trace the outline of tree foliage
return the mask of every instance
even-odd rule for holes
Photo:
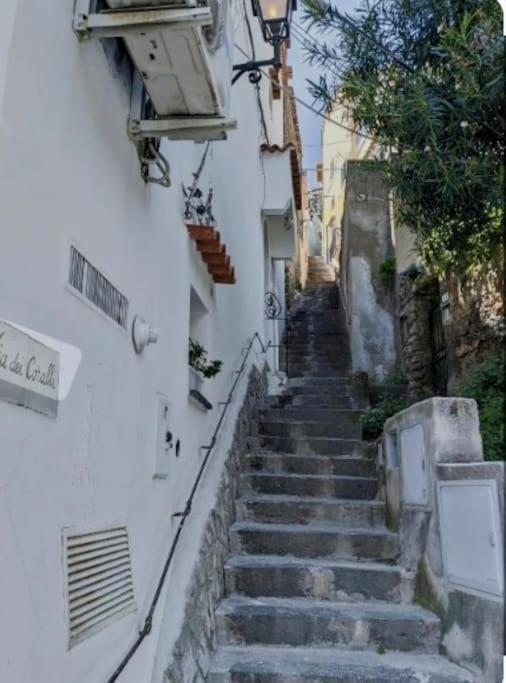
[[[506,403],[505,398],[506,383],[505,374],[504,353],[497,353],[488,356],[481,365],[476,368],[459,392],[463,396],[475,399],[478,405],[480,424],[480,430],[482,435],[484,456],[485,460],[506,460],[504,432],[504,423]]]
[[[399,397],[386,395],[374,406],[364,411],[360,417],[360,421],[363,428],[364,439],[373,440],[380,436],[383,430],[384,424],[386,420],[407,407],[406,401]]]
[[[421,253],[428,265],[442,271],[486,262],[502,238],[504,123],[504,46],[500,5],[494,0],[368,0],[353,17],[341,14],[339,10],[318,0],[304,0],[305,21],[319,32],[322,38],[307,45],[310,60],[322,66],[326,74],[318,83],[310,83],[311,93],[330,107],[336,100],[348,108],[355,124],[390,150],[387,174],[396,199],[398,219],[415,231],[419,237]]]

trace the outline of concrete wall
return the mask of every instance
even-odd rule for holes
[[[442,620],[443,634],[443,649],[449,658],[472,671],[482,683],[502,683],[503,626],[504,612],[503,544],[504,534],[503,511],[504,463],[484,463],[476,403],[471,399],[449,398],[434,398],[413,405],[388,420],[384,427],[383,447],[386,485],[386,497],[389,525],[399,531],[401,552],[399,562],[405,571],[413,576],[415,600],[438,614]],[[443,517],[441,485],[451,481],[473,486],[453,491],[453,499],[466,514],[452,519],[452,508]],[[488,503],[476,506],[472,491],[483,486],[492,493]],[[485,588],[475,588],[482,574],[485,578]],[[414,434],[417,429],[421,437],[418,441],[405,436]],[[417,489],[423,497],[414,503],[413,493]],[[486,557],[481,563],[480,552],[487,553],[496,560]],[[497,575],[497,583],[486,582]],[[417,470],[418,457],[421,465]]]
[[[415,234],[406,226],[395,223],[393,233],[396,262],[396,271],[398,275],[405,272],[409,267],[413,265],[419,260]],[[393,207],[391,207],[391,213],[393,213]]]
[[[203,457],[201,447],[209,441],[248,339],[255,331],[264,332],[263,291],[274,288],[284,292],[264,237],[261,213],[265,187],[259,151],[260,129],[255,90],[244,76],[233,88],[231,114],[239,123],[227,142],[213,144],[200,184],[203,191],[214,186],[214,214],[238,278],[236,286],[214,285],[183,224],[181,184],[190,184],[204,149],[190,142],[163,142],[162,149],[172,166],[172,187],[167,190],[140,181],[137,154],[126,133],[130,94],[96,41],[79,44],[71,29],[73,4],[50,0],[44,3],[19,2],[7,22],[0,21],[0,237],[0,316],[80,348],[83,361],[56,420],[0,401],[0,585],[2,650],[0,680],[18,683],[35,680],[68,683],[106,681],[134,640],[142,624],[178,523],[171,515],[183,507]],[[68,527],[100,529],[117,522],[128,524],[137,609],[69,650],[64,598],[62,531]],[[160,645],[167,656],[183,621],[184,597],[219,479],[216,475],[197,497],[192,513],[193,524],[184,537],[166,587],[171,626]],[[129,300],[130,312],[126,331],[74,294],[67,284],[71,241]],[[204,383],[204,393],[214,406],[208,413],[194,406],[188,398],[188,339],[190,324],[190,294],[192,287],[207,310],[206,338],[209,357],[224,360],[222,373]],[[167,479],[154,479],[157,397],[164,394],[170,405],[170,428],[181,444],[180,456],[171,456]],[[150,680],[164,610],[162,601],[151,634],[121,678],[124,683]],[[133,315],[140,314],[159,331],[159,341],[137,356],[130,339]],[[262,80],[261,97],[273,138],[279,134],[279,107],[270,105],[270,83]],[[236,42],[249,49],[239,4],[235,6]],[[252,20],[259,59],[271,56],[273,50],[262,41],[256,21]],[[226,439],[217,449],[223,455],[228,449]],[[234,62],[244,61],[238,51]]]
[[[353,371],[366,371],[375,381],[381,381],[396,364],[397,359],[395,327],[395,304],[393,292],[384,285],[380,276],[380,266],[393,252],[390,223],[389,198],[381,167],[370,162],[353,161],[348,163],[341,255],[341,288],[351,339]]]

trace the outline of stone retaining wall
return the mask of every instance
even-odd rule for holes
[[[257,409],[264,402],[267,391],[267,374],[265,369],[262,374],[254,365],[250,372],[247,392],[236,422],[234,435],[216,497],[216,502],[209,516],[203,536],[199,553],[187,593],[184,623],[180,634],[173,648],[165,674],[164,683],[204,683],[216,645],[215,609],[224,595],[224,565],[229,553],[229,529],[235,518],[235,502],[238,491],[240,473],[243,469],[251,421]]]
[[[430,314],[433,307],[439,303],[439,287],[436,279],[429,281],[423,281],[422,286],[407,273],[403,273],[398,276],[397,286],[398,290],[400,329],[402,354],[404,367],[409,386],[409,399],[414,402],[433,396],[432,345],[430,323]]]

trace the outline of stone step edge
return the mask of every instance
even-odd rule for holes
[[[302,460],[330,462],[339,462],[343,461],[364,462],[374,464],[375,461],[367,457],[352,454],[346,455],[309,454],[305,455],[303,454],[268,452],[259,452],[253,453],[249,452],[246,456],[246,460],[256,458],[269,459],[267,458],[280,459],[287,458],[296,460],[298,459]]]
[[[232,671],[254,676],[257,671],[260,675],[274,675],[279,683],[287,676],[286,681],[300,681],[305,680],[312,683],[317,680],[340,681],[348,672],[355,676],[357,682],[363,680],[372,683],[376,680],[382,683],[392,680],[403,681],[400,677],[403,673],[412,677],[414,672],[420,673],[420,680],[433,681],[440,683],[476,683],[477,679],[468,671],[450,662],[439,654],[415,654],[394,652],[382,654],[371,651],[361,651],[357,657],[357,651],[342,649],[306,647],[266,646],[220,646],[211,663],[210,676],[216,675],[221,678],[210,678],[211,683],[220,683],[233,680],[222,678]],[[378,671],[382,678],[372,678]],[[389,671],[394,675],[393,679],[387,678]],[[432,674],[437,678],[427,678]]]
[[[307,479],[313,481],[324,481],[329,480],[338,482],[347,482],[352,483],[356,481],[359,482],[371,482],[378,483],[378,477],[372,477],[348,475],[322,474],[282,472],[269,472],[252,470],[250,471],[243,471],[240,476],[241,479],[253,476],[265,479],[275,477],[289,478],[293,480]]]
[[[242,609],[250,612],[271,612],[278,620],[282,615],[289,617],[298,614],[311,617],[318,616],[326,618],[333,615],[337,618],[353,620],[372,619],[381,619],[387,626],[389,618],[393,620],[399,618],[416,623],[424,622],[427,624],[440,625],[442,620],[434,613],[429,611],[414,603],[408,604],[371,600],[353,602],[342,601],[319,600],[302,597],[283,598],[269,596],[258,598],[238,595],[225,597],[217,608],[217,614],[227,614],[240,613]]]
[[[398,575],[400,580],[403,575],[404,571],[399,565],[392,565],[366,559],[362,560],[317,558],[304,558],[281,555],[248,554],[244,555],[234,554],[229,556],[224,565],[226,569],[259,568],[257,567],[267,568],[271,567],[277,569],[281,568],[336,569],[394,574]]]
[[[252,493],[248,493],[236,498],[236,503],[243,504],[247,504],[252,502],[285,503],[299,503],[315,505],[330,505],[356,507],[375,507],[379,509],[385,509],[386,505],[384,501],[372,499],[350,499],[334,497],[316,496],[305,496],[284,494]]]
[[[398,534],[391,531],[385,526],[367,527],[355,527],[350,525],[346,525],[312,522],[308,524],[280,523],[281,522],[267,523],[246,520],[244,521],[236,521],[230,526],[231,530],[238,531],[248,530],[255,531],[264,531],[271,532],[275,531],[287,533],[291,532],[296,533],[327,533],[335,535],[361,535],[359,534],[378,536],[384,536],[394,538],[398,538]]]

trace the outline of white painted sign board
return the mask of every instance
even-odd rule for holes
[[[409,506],[415,506],[426,507],[429,503],[429,493],[428,472],[424,432],[422,424],[417,424],[401,430],[400,435],[400,449],[401,465],[402,487],[402,499],[404,503]]]
[[[465,588],[497,596],[502,596],[504,582],[502,540],[497,485],[495,480],[461,480],[438,482],[438,492],[445,577],[450,584],[456,587]]]
[[[0,321],[0,399],[56,418],[58,403],[59,365],[59,353],[37,341],[28,335],[4,321]]]

